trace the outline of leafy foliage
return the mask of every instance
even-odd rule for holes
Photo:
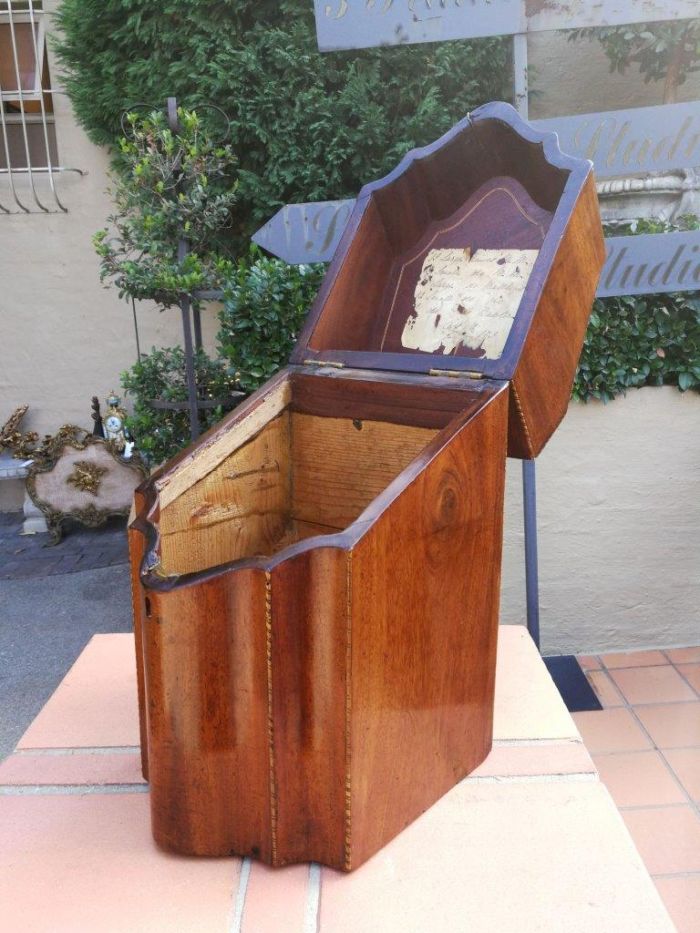
[[[489,99],[510,97],[509,41],[492,39],[320,54],[317,48],[311,0],[166,0],[63,0],[57,16],[63,34],[56,47],[65,72],[64,82],[79,119],[96,143],[113,145],[120,134],[119,114],[143,100],[152,108],[162,106],[169,95],[205,116],[204,103],[222,106],[230,120],[230,143],[240,159],[238,201],[230,248],[244,250],[248,237],[284,203],[354,196],[362,184],[386,173],[409,148],[431,141],[471,109]],[[221,119],[212,114],[218,135]]]
[[[608,401],[630,388],[643,386],[676,385],[682,392],[692,388],[700,392],[700,293],[670,293],[635,297],[630,296],[596,299],[572,393],[574,398],[585,401],[592,398]]]
[[[582,401],[597,398],[607,402],[631,387],[675,385],[682,391],[690,389],[700,391],[700,292],[683,292],[596,299],[587,332],[572,395]],[[700,219],[691,215],[677,219],[673,225],[653,218],[612,225],[618,235],[667,232],[700,228]]]
[[[246,392],[252,392],[286,363],[303,321],[317,291],[325,270],[322,264],[291,266],[280,260],[268,258],[253,246],[249,261],[240,260],[225,289],[223,304],[219,317],[221,327],[218,336],[220,355],[229,362],[229,372]]]
[[[129,135],[120,139],[120,172],[113,175],[116,212],[107,219],[112,228],[99,231],[92,240],[101,259],[101,280],[112,279],[120,295],[137,299],[151,298],[166,308],[177,303],[182,293],[217,287],[229,264],[218,256],[223,231],[230,226],[232,209],[236,198],[235,159],[230,146],[216,146],[202,129],[198,115],[180,108],[177,113],[181,129],[176,135],[171,131],[163,114],[155,112],[144,118],[128,114]],[[189,253],[184,259],[178,258],[178,240],[183,237],[188,241]]]
[[[252,392],[286,363],[299,330],[322,279],[324,269],[323,265],[289,266],[281,260],[267,258],[256,247],[252,247],[248,258],[238,261],[227,279],[223,304],[219,315],[220,329],[218,336],[221,357],[212,361],[202,350],[196,356],[196,377],[200,399],[220,399],[224,404],[199,412],[203,430],[215,423],[240,400],[231,398],[233,392]],[[188,411],[163,409],[154,405],[153,401],[185,402],[188,398],[184,350],[177,348],[154,349],[121,377],[121,384],[134,400],[134,415],[128,419],[128,426],[142,454],[152,463],[158,463],[173,456],[188,444],[190,439]]]
[[[682,21],[672,21],[649,24],[640,23],[614,27],[590,28],[574,30],[569,33],[569,40],[574,41],[581,38],[600,41],[609,60],[611,72],[624,73],[632,63],[637,63],[646,83],[665,80],[664,102],[671,102],[675,100],[677,88],[684,83],[690,73],[700,70],[700,19]]]
[[[188,398],[184,350],[180,347],[158,349],[154,348],[129,370],[121,374],[121,385],[134,398],[134,414],[127,419],[127,426],[137,442],[139,450],[149,462],[157,464],[173,456],[190,443],[190,431],[188,411],[156,408],[152,401],[186,402]],[[230,400],[231,393],[238,390],[238,385],[224,362],[210,359],[202,350],[195,355],[196,378],[201,399],[223,400],[224,404],[199,412],[202,429],[210,427],[236,404]]]

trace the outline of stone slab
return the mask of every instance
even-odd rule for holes
[[[134,647],[133,634],[108,634],[93,637],[50,699],[19,742],[18,748],[75,748],[139,746],[139,735]]]

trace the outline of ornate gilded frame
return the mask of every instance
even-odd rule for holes
[[[26,479],[26,488],[31,499],[45,517],[51,539],[47,546],[57,545],[62,537],[62,525],[68,519],[73,519],[88,527],[97,527],[105,523],[109,518],[128,516],[130,509],[130,504],[121,509],[101,508],[89,501],[84,508],[63,511],[39,496],[36,486],[36,477],[54,470],[67,448],[79,451],[86,450],[92,446],[103,446],[117,464],[137,472],[140,481],[148,475],[147,467],[136,452],[130,460],[123,459],[110,441],[90,434],[82,429],[74,426],[66,426],[58,433],[49,446],[43,459],[32,464]],[[96,490],[99,486],[99,480],[94,491],[84,486],[84,491],[96,494]]]

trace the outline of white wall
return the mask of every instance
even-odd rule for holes
[[[637,646],[697,643],[700,639],[700,398],[668,388],[637,390],[607,406],[575,404],[538,462],[542,642],[548,652],[593,651]],[[0,216],[0,420],[20,403],[32,405],[26,426],[45,433],[69,421],[88,427],[92,394],[102,397],[119,385],[119,373],[135,361],[131,308],[99,284],[97,262],[90,240],[110,212],[105,153],[92,145],[75,121],[65,96],[55,98],[60,161],[87,171],[86,177],[67,175],[58,180],[69,214]],[[540,34],[530,38],[530,61],[534,68],[532,117],[659,103],[660,86],[643,84],[634,70],[624,76],[608,74],[607,60],[597,43],[569,44],[561,34]],[[520,478],[520,463],[509,463],[502,613],[504,622],[523,623],[525,615]],[[176,344],[180,338],[178,311],[161,314],[143,305],[140,314],[142,348]],[[1,483],[0,509],[20,506],[20,484]],[[696,75],[683,87],[681,100],[700,97],[700,75]],[[204,318],[210,347],[216,324],[214,308]]]
[[[118,299],[116,290],[103,288],[99,280],[99,262],[90,240],[113,210],[108,193],[107,153],[92,144],[77,124],[66,95],[55,94],[54,105],[60,164],[79,168],[87,174],[61,173],[56,185],[69,213],[0,215],[0,424],[19,404],[31,405],[23,428],[51,434],[67,422],[91,428],[91,397],[97,394],[103,401],[112,389],[119,391],[119,373],[134,364],[136,355],[131,305]],[[180,343],[179,310],[161,313],[143,302],[139,310],[141,349]],[[22,491],[19,483],[4,482],[0,484],[0,510],[20,507]],[[216,312],[211,308],[204,321],[208,345],[216,328]],[[50,66],[55,85],[60,85],[57,64],[50,53]],[[7,182],[0,181],[0,200],[9,205]],[[26,181],[17,184],[30,204]],[[47,192],[46,182],[39,182],[40,191]],[[57,4],[50,1],[44,8],[53,9]]]
[[[687,645],[700,643],[700,397],[694,393],[681,394],[674,387],[646,388],[632,391],[610,403],[571,403],[568,414],[537,461],[542,650],[547,653],[593,652],[634,647]],[[501,618],[505,623],[524,623],[525,607],[521,472],[519,461],[508,461],[508,473]]]
[[[528,55],[530,66],[530,115],[533,119],[645,106],[657,105],[663,103],[663,82],[644,83],[637,66],[632,66],[623,74],[609,72],[609,63],[600,43],[596,41],[568,41],[566,32],[532,33],[528,38]],[[692,101],[700,98],[700,73],[695,73],[679,88],[678,102]]]

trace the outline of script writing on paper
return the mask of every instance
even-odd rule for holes
[[[430,250],[426,256],[415,292],[414,312],[406,322],[401,339],[402,347],[426,352],[450,354],[462,347],[482,351],[487,359],[497,359],[501,356],[524,290],[538,254],[538,250],[501,250],[477,249],[472,256],[469,249],[444,248]]]

